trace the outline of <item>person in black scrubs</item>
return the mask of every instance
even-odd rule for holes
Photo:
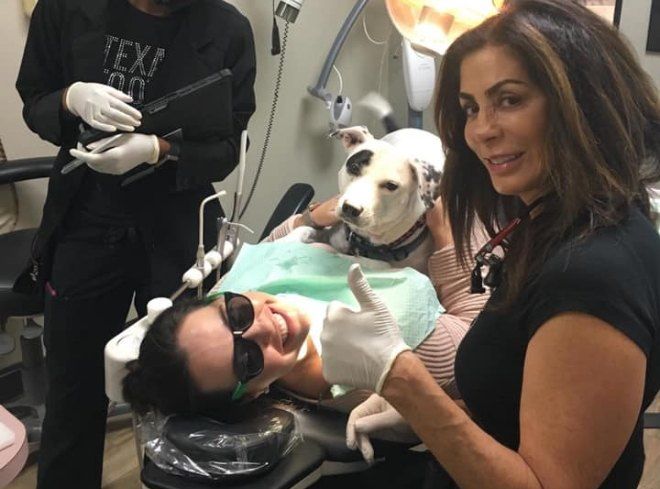
[[[660,105],[656,88],[614,28],[582,6],[568,0],[519,0],[509,3],[502,12],[457,39],[443,57],[437,105],[438,125],[447,155],[441,193],[444,211],[439,206],[431,222],[450,222],[456,250],[466,250],[473,219],[482,220],[496,244],[503,238],[505,257],[498,261],[486,247],[477,256],[489,270],[484,282],[493,288],[492,296],[461,343],[455,362],[457,385],[467,410],[463,410],[442,391],[421,363],[402,342],[391,315],[356,268],[349,273],[349,280],[362,308],[357,312],[331,305],[323,331],[324,377],[330,382],[372,389],[378,392],[353,411],[347,424],[347,444],[368,452],[370,435],[396,438],[414,431],[460,488],[581,488],[631,489],[637,487],[644,467],[643,414],[660,388],[660,238],[652,220],[647,186],[660,180]],[[480,267],[474,269],[473,291],[482,290]]]
[[[198,203],[213,192],[211,182],[223,180],[237,166],[241,135],[254,111],[255,52],[251,24],[234,7],[221,0],[40,0],[35,7],[16,85],[24,104],[24,119],[37,135],[61,147],[49,183],[42,221],[33,248],[30,266],[15,284],[15,290],[35,294],[45,293],[45,337],[48,390],[39,459],[38,488],[100,488],[107,403],[104,391],[103,354],[104,344],[123,328],[132,299],[139,314],[144,314],[149,298],[170,294],[179,286],[182,273],[195,261]],[[232,71],[232,97],[233,133],[228,136],[212,126],[174,141],[135,132],[142,115],[131,105],[150,101],[226,68]],[[104,152],[97,154],[76,145],[81,122],[108,132],[125,132]],[[145,164],[161,163],[153,174],[122,188],[123,174]],[[223,214],[218,204],[207,206],[205,237],[207,247],[215,243],[215,219]],[[62,176],[61,168],[72,159],[71,152],[88,163]]]

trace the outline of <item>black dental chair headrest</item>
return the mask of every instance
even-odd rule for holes
[[[186,476],[223,481],[237,481],[263,474],[273,469],[288,450],[296,435],[294,414],[271,406],[256,414],[228,424],[208,418],[197,416],[179,415],[171,417],[164,426],[162,437],[184,456],[183,460],[190,460],[195,465],[207,472],[209,476],[204,476],[185,470],[185,466],[179,465],[176,469],[186,471]]]

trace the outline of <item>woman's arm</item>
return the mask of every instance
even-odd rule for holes
[[[439,387],[420,361],[412,354],[404,352],[395,361],[381,393],[401,414],[461,488],[547,489],[552,488],[581,489],[594,488],[601,484],[622,452],[632,432],[638,417],[642,400],[646,363],[642,350],[627,337],[607,323],[592,316],[578,313],[564,313],[549,320],[539,329],[530,342],[525,361],[521,399],[520,426],[520,446],[517,452],[504,447],[476,425]]]

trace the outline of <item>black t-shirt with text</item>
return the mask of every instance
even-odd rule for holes
[[[132,6],[127,0],[111,0],[108,9],[106,40],[103,55],[103,77],[104,83],[130,95],[133,99],[133,104],[143,104],[166,94],[157,93],[150,89],[152,80],[157,76],[158,70],[166,58],[167,52],[180,27],[181,16],[176,13],[163,18],[145,13]],[[134,225],[134,219],[130,204],[120,184],[126,177],[102,174],[89,170],[77,196],[77,204],[73,208],[71,219],[88,221],[100,224],[120,227]]]
[[[477,318],[460,345],[456,358],[455,369],[458,388],[475,421],[497,440],[511,449],[517,450],[520,436],[519,427],[520,401],[525,357],[528,344],[537,330],[551,318],[564,312],[582,312],[604,320],[629,338],[646,354],[647,364],[643,402],[635,429],[623,453],[601,487],[609,489],[636,488],[641,477],[644,461],[642,414],[653,400],[660,386],[660,242],[658,232],[639,210],[633,209],[620,225],[601,229],[586,238],[565,243],[544,263],[538,276],[523,290],[513,307],[504,312],[486,308]],[[497,302],[504,292],[505,283],[493,292],[489,305]]]

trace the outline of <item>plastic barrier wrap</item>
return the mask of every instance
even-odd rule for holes
[[[161,469],[171,474],[202,479],[223,480],[234,480],[264,473],[270,470],[303,439],[297,428],[294,415],[287,411],[275,408],[267,408],[246,420],[230,423],[226,423],[199,416],[186,416],[180,415],[165,417],[152,414],[143,417],[140,430],[146,453],[150,460]]]

